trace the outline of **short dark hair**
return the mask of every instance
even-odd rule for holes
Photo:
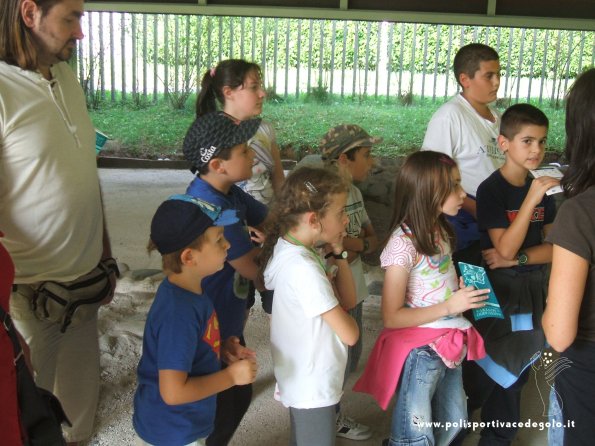
[[[504,112],[501,118],[500,130],[499,133],[511,141],[520,131],[523,126],[532,125],[549,128],[549,121],[546,115],[538,108],[530,104],[523,103],[513,105]]]
[[[228,160],[231,158],[232,150],[236,146],[225,148],[220,150],[218,154],[211,159],[208,163],[204,164],[199,168],[194,168],[196,167],[190,168],[192,172],[199,176],[204,175],[208,173],[210,169],[210,161],[217,159]]]
[[[355,147],[345,152],[344,152],[347,158],[351,161],[355,161],[355,157],[358,152],[359,151],[365,147],[369,147],[367,146],[357,146],[359,147]]]
[[[480,63],[486,61],[499,61],[499,55],[492,47],[479,43],[471,43],[460,48],[454,57],[453,68],[456,80],[460,85],[460,75],[464,73],[471,78],[474,78],[475,73],[480,69]]]

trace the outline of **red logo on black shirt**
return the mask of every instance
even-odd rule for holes
[[[536,207],[533,211],[531,218],[531,222],[543,222],[544,220],[545,208],[543,207]],[[519,211],[517,210],[508,210],[506,211],[509,224],[513,222],[517,216]]]
[[[221,345],[220,340],[220,336],[219,323],[215,311],[213,311],[212,315],[207,322],[207,326],[202,340],[206,343],[211,346],[215,354],[220,358],[220,349]]]

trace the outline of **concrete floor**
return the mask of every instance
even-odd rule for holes
[[[192,174],[186,170],[142,169],[99,169],[108,224],[114,255],[132,269],[159,268],[159,256],[148,257],[144,248],[147,242],[150,220],[157,206],[171,194],[183,192],[192,178]],[[231,444],[233,446],[269,446],[284,445],[288,443],[288,411],[272,398],[274,385],[268,342],[268,318],[257,303],[250,316],[246,331],[247,344],[257,351],[260,367],[252,404]],[[364,446],[378,445],[388,436],[391,413],[382,411],[369,395],[351,392],[351,387],[363,370],[366,359],[381,328],[380,296],[371,296],[364,305],[364,349],[358,370],[350,377],[342,402],[344,412],[373,429],[374,435],[370,440],[358,442],[338,439],[337,446],[359,445]],[[544,407],[539,394],[538,385],[542,388],[543,380],[535,381],[533,375],[524,389],[523,419],[539,422],[548,421],[543,415]],[[536,428],[522,428],[513,445],[542,446],[547,444],[547,431]],[[381,280],[381,274],[378,269],[371,269],[368,277],[371,282]],[[479,437],[476,431],[466,439],[465,446],[476,445]]]

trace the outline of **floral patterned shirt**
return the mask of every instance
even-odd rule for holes
[[[413,308],[426,307],[440,303],[450,298],[453,293],[458,290],[458,281],[451,256],[451,249],[449,243],[442,237],[438,237],[438,254],[428,256],[417,251],[412,240],[414,236],[407,225],[403,224],[394,231],[380,257],[381,267],[385,269],[396,265],[406,270],[409,274],[406,290],[405,306]],[[447,316],[420,326],[435,328],[454,328],[465,329],[471,326],[469,321],[459,314]]]

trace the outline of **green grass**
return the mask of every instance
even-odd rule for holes
[[[386,99],[354,99],[332,100],[324,104],[302,98],[266,103],[262,117],[270,121],[276,130],[278,142],[287,155],[292,153],[299,158],[306,153],[315,152],[321,137],[330,127],[343,123],[355,123],[367,130],[371,135],[384,137],[384,141],[375,148],[375,155],[393,157],[409,153],[420,147],[430,118],[443,101],[414,98],[412,105],[404,106],[394,99],[387,103]],[[191,97],[183,110],[172,110],[163,99],[154,104],[149,103],[141,104],[130,102],[122,104],[101,103],[98,109],[90,111],[95,126],[114,139],[107,147],[106,154],[147,158],[180,157],[183,138],[194,117],[194,97]],[[564,110],[542,105],[542,109],[550,119],[548,145],[550,150],[561,151],[564,144]]]

